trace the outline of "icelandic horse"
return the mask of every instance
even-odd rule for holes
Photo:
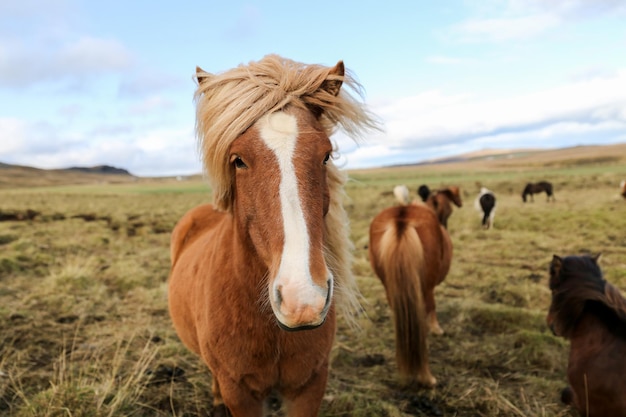
[[[452,205],[453,204],[460,208],[462,207],[462,201],[459,187],[455,186],[450,186],[448,187],[429,192],[425,202],[436,214],[442,226],[447,229],[447,222],[453,210]]]
[[[332,68],[298,63],[275,55],[269,55],[260,60],[214,75],[196,68],[196,130],[206,172],[212,187],[214,203],[194,207],[182,217],[173,230],[171,242],[171,268],[168,297],[170,315],[178,335],[184,344],[203,359],[212,374],[213,415],[241,417],[262,416],[265,399],[270,395],[280,394],[288,416],[317,416],[325,390],[338,310],[348,316],[358,306],[356,285],[351,272],[351,247],[347,216],[342,205],[345,177],[333,163],[331,156],[335,150],[329,137],[335,128],[341,127],[352,137],[369,128],[378,128],[378,123],[361,102],[341,86],[347,86],[360,94],[360,85],[346,72],[342,61]]]
[[[541,181],[537,183],[527,183],[522,193],[522,198],[525,204],[527,200],[527,196],[530,196],[531,203],[535,201],[533,195],[538,193],[545,192],[547,197],[548,203],[551,199],[554,203],[555,199],[553,192],[553,187],[552,183],[545,181]]]
[[[393,192],[394,196],[399,203],[402,204],[408,204],[409,202],[409,191],[407,186],[405,185],[398,185],[394,187]]]
[[[482,213],[482,219],[481,224],[484,229],[489,229],[493,224],[494,219],[495,215],[496,203],[496,198],[494,193],[485,187],[481,187],[479,194],[476,199],[474,203],[475,209],[481,213]]]
[[[620,294],[619,290],[604,279],[598,263],[599,256],[569,256],[562,258],[554,254],[550,267],[549,287],[552,294],[547,320],[548,325],[554,334],[570,340],[570,349],[567,372],[569,386],[562,391],[561,398],[564,403],[573,405],[581,415],[587,417],[626,416],[626,361],[626,299]]]
[[[436,317],[434,290],[445,278],[449,271],[452,257],[452,243],[446,228],[441,224],[437,215],[431,207],[421,203],[399,206],[386,208],[374,218],[370,226],[369,258],[373,269],[383,284],[392,313],[395,329],[396,363],[401,377],[409,382],[414,381],[427,387],[434,387],[437,382],[429,368],[427,339],[428,331],[435,334],[444,334]]]

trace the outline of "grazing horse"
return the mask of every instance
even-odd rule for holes
[[[385,287],[388,302],[394,318],[395,332],[396,360],[400,375],[405,379],[413,380],[430,388],[436,384],[436,380],[431,373],[428,362],[427,331],[437,334],[444,334],[436,317],[434,291],[435,287],[443,281],[449,271],[452,257],[452,243],[447,231],[440,223],[436,213],[424,204],[419,203],[405,206],[398,206],[385,209],[374,218],[370,226],[369,258],[373,269]]]
[[[474,205],[476,209],[482,213],[482,224],[483,228],[488,229],[493,225],[493,220],[495,216],[496,198],[493,192],[482,186],[480,192],[476,200]]]
[[[417,191],[418,195],[419,195],[423,202],[426,202],[431,191],[427,185],[423,184],[422,186],[421,184]]]
[[[522,196],[523,202],[527,202],[527,196],[530,196],[531,202],[534,202],[533,194],[542,193],[540,192],[545,192],[547,196],[547,201],[555,201],[555,198],[553,194],[553,187],[551,183],[546,181],[541,181],[537,183],[527,183],[523,191]]]
[[[180,219],[172,234],[168,301],[171,318],[182,342],[204,360],[213,376],[214,415],[231,415],[235,417],[257,417],[262,415],[264,401],[269,395],[280,394],[289,416],[317,416],[325,389],[338,309],[346,315],[357,306],[357,291],[351,271],[350,243],[347,216],[342,206],[344,177],[330,158],[334,150],[328,135],[340,124],[349,135],[358,135],[368,128],[378,128],[378,123],[361,102],[355,99],[342,85],[358,90],[359,85],[346,73],[342,62],[331,68],[315,65],[305,65],[273,55],[214,76],[197,68],[196,129],[205,168],[212,186],[214,203],[194,207]]]
[[[626,180],[624,180],[620,183],[621,195],[622,197],[626,198]]]
[[[552,300],[547,318],[547,322],[554,334],[570,340],[570,349],[567,373],[569,385],[562,393],[562,401],[573,404],[582,416],[596,417],[603,416],[626,416],[626,361],[626,299],[620,294],[619,290],[604,279],[598,263],[599,256],[570,256],[562,258],[554,255],[550,267],[549,286],[552,292]]]
[[[452,213],[452,203],[458,207],[462,207],[462,199],[461,199],[459,187],[455,186],[451,186],[446,188],[441,189],[431,192],[426,200],[426,204],[434,210],[441,224],[446,228],[448,219]]]
[[[405,205],[409,203],[409,191],[406,185],[398,185],[393,188],[393,193],[397,201],[401,204]]]

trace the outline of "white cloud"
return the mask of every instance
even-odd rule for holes
[[[366,144],[357,150],[349,149],[344,155],[349,167],[372,166],[382,163],[416,162],[437,156],[454,148],[458,150],[474,147],[493,147],[564,146],[583,143],[617,142],[624,139],[626,128],[626,71],[609,78],[596,78],[551,89],[502,99],[484,100],[480,98],[466,95],[446,96],[437,92],[430,92],[377,106],[372,109],[383,118],[387,129],[384,133],[370,137]]]
[[[102,39],[90,37],[83,37],[76,40],[63,43],[59,45],[49,45],[36,40],[34,44],[26,41],[11,43],[0,41],[0,87],[22,88],[45,82],[74,81],[108,73],[122,72],[131,68],[134,64],[134,58],[131,52],[121,43],[112,39]]]
[[[525,40],[538,37],[569,22],[596,18],[603,15],[620,16],[626,16],[626,3],[622,0],[495,0],[487,2],[473,3],[475,16],[468,19],[450,28],[450,33],[454,39],[464,42],[505,42],[513,40]]]
[[[486,41],[501,42],[524,39],[535,37],[559,25],[560,21],[558,17],[547,14],[539,14],[539,15],[505,18],[475,19],[470,20],[455,26],[452,30],[462,41],[471,42],[479,42]]]

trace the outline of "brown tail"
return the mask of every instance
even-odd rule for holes
[[[378,254],[379,264],[384,275],[384,282],[388,300],[392,310],[394,318],[396,342],[396,360],[400,375],[406,378],[415,379],[426,386],[432,386],[437,382],[430,372],[428,361],[427,338],[428,331],[420,275],[424,257],[422,244],[417,233],[413,227],[406,226],[399,235],[393,220],[382,235]]]

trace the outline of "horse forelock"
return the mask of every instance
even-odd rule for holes
[[[194,95],[196,103],[196,133],[205,171],[211,184],[214,202],[219,209],[230,210],[232,206],[232,175],[229,164],[229,148],[234,140],[258,121],[263,115],[295,106],[308,109],[317,108],[320,112],[319,121],[329,137],[338,125],[356,140],[368,129],[378,129],[378,122],[362,103],[357,101],[345,87],[335,96],[321,87],[328,80],[341,80],[343,86],[347,86],[361,98],[361,87],[349,73],[342,76],[330,73],[332,68],[316,65],[306,65],[275,55],[268,55],[259,61],[240,66],[220,74],[203,76]]]

